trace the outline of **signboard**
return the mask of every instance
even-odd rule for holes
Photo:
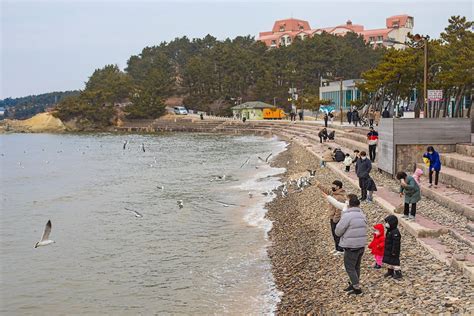
[[[429,90],[427,91],[428,95],[428,100],[431,101],[439,101],[443,99],[443,91],[441,90]]]

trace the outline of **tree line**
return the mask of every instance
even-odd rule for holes
[[[449,24],[441,34],[439,39],[430,39],[418,43],[412,35],[404,50],[387,50],[379,64],[374,68],[363,73],[362,77],[366,81],[358,87],[364,92],[364,101],[375,109],[380,110],[385,106],[393,108],[397,106],[403,101],[408,102],[411,97],[415,99],[414,104],[415,114],[418,118],[424,104],[423,86],[424,78],[424,45],[427,45],[428,52],[427,83],[427,89],[443,90],[443,100],[436,102],[429,102],[428,111],[424,117],[455,117],[470,116],[474,75],[474,33],[472,32],[473,22],[467,21],[465,17],[454,16],[449,19]],[[463,108],[463,102],[467,106]]]
[[[362,37],[351,32],[342,37],[324,33],[303,40],[295,39],[291,46],[269,49],[262,43],[249,36],[240,36],[220,41],[211,35],[191,40],[186,37],[177,38],[170,42],[163,42],[156,46],[146,47],[138,54],[130,57],[124,70],[120,70],[116,65],[108,65],[94,71],[80,94],[61,102],[57,114],[62,119],[77,119],[102,125],[111,124],[119,117],[127,119],[157,118],[165,113],[165,100],[172,96],[184,97],[184,105],[192,109],[204,111],[219,115],[230,115],[230,109],[237,101],[259,100],[288,109],[290,105],[288,90],[292,86],[299,90],[299,103],[307,101],[305,108],[316,108],[322,104],[327,104],[327,100],[319,100],[318,96],[322,78],[328,79],[343,78],[347,79],[362,78],[366,81],[359,87],[363,93],[360,105],[368,104],[379,110],[384,106],[394,107],[402,101],[410,98],[414,90],[418,91],[415,108],[418,114],[423,102],[423,51],[413,40],[402,50],[373,47],[366,43]],[[464,116],[461,99],[472,91],[473,68],[473,43],[472,22],[458,16],[449,18],[449,24],[438,40],[428,40],[429,56],[429,89],[443,89],[446,100],[429,109],[432,116],[447,113],[448,101],[453,97],[456,101],[452,111],[454,116]]]
[[[4,117],[12,119],[26,119],[38,113],[44,112],[48,108],[54,106],[62,100],[67,97],[80,94],[78,90],[74,90],[72,91],[61,91],[29,96],[16,98],[6,98],[0,101],[0,107],[5,109]]]
[[[141,53],[130,57],[123,71],[113,64],[94,71],[80,95],[64,100],[58,108],[57,116],[67,120],[75,118],[100,124],[111,124],[117,117],[116,113],[130,119],[157,118],[165,113],[164,101],[171,96],[180,96],[184,98],[184,105],[192,109],[204,111],[219,115],[227,115],[231,113],[230,109],[237,99],[244,101],[259,100],[286,108],[290,105],[288,89],[295,86],[300,93],[300,100],[307,100],[307,108],[321,105],[318,95],[321,78],[330,75],[334,77],[357,78],[365,71],[375,67],[386,51],[382,48],[373,48],[355,33],[339,36],[324,33],[304,40],[295,40],[291,46],[274,49],[269,49],[262,43],[249,36],[241,36],[221,41],[212,36],[190,40],[186,37],[177,38],[170,42],[164,42],[156,46],[144,48]]]

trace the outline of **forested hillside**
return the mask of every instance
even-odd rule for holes
[[[25,119],[30,117],[38,113],[44,112],[46,108],[54,106],[66,97],[70,96],[79,95],[80,92],[76,90],[72,91],[56,92],[47,93],[36,95],[32,95],[24,97],[14,98],[7,98],[0,101],[0,107],[5,108],[5,117],[9,118],[20,119]]]

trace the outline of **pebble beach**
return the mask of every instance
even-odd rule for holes
[[[312,185],[300,192],[292,192],[286,197],[279,196],[267,205],[267,216],[273,223],[273,227],[269,234],[271,245],[267,250],[272,263],[272,270],[277,287],[283,294],[277,308],[277,313],[282,315],[295,314],[421,314],[434,313],[457,314],[474,314],[474,288],[469,278],[438,260],[419,244],[416,238],[399,226],[402,236],[401,262],[403,279],[397,280],[384,278],[385,268],[378,270],[373,269],[374,259],[367,247],[364,254],[361,272],[361,284],[364,294],[357,296],[349,296],[342,290],[347,286],[348,278],[343,267],[343,257],[331,254],[334,246],[327,214],[327,201],[316,186]],[[272,162],[272,166],[287,168],[286,172],[282,177],[282,182],[310,169],[317,169],[315,179],[328,187],[338,177],[327,168],[319,168],[319,161],[304,148],[291,142],[286,151],[277,156]],[[372,240],[372,226],[383,221],[388,214],[377,204],[363,202],[361,207],[368,220],[368,241]],[[347,193],[360,193],[359,189],[343,181]]]

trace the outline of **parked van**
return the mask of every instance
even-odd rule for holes
[[[185,107],[181,106],[176,106],[178,107],[174,107],[174,113],[177,115],[187,115],[188,113],[187,109]]]

